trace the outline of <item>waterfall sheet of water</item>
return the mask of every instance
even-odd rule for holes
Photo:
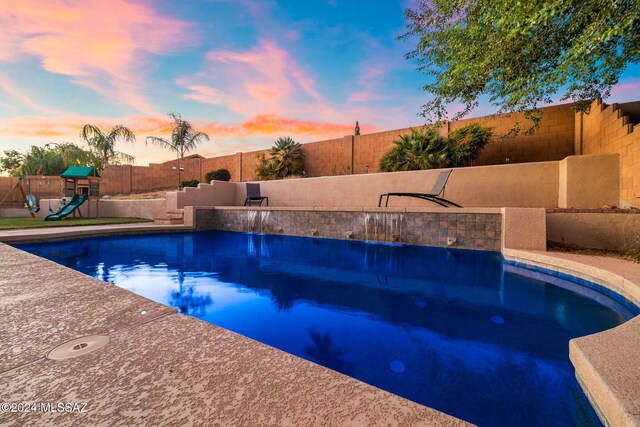
[[[246,214],[246,224],[245,231],[251,233],[256,233],[263,234],[268,231],[268,227],[270,222],[271,215],[271,211],[259,211],[249,210]]]
[[[246,231],[251,233],[253,232],[257,232],[258,228],[257,227],[258,211],[254,211],[250,210],[246,212]]]
[[[402,243],[403,239],[404,218],[404,214],[400,213],[364,213],[365,241],[370,242]]]

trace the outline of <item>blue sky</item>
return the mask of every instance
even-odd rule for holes
[[[340,137],[351,133],[357,119],[364,133],[420,125],[424,120],[416,115],[429,96],[420,90],[427,77],[415,70],[415,63],[403,59],[415,40],[399,41],[396,37],[404,31],[403,10],[411,5],[411,0],[341,0],[273,1],[265,0],[158,1],[92,0],[4,0],[0,18],[0,150],[17,149],[54,142],[80,142],[79,129],[88,122],[106,129],[119,123],[131,128],[137,136],[137,144],[117,148],[137,156],[136,165],[168,160],[173,154],[143,144],[146,135],[165,136],[169,129],[168,112],[178,112],[212,138],[197,151],[206,157],[269,147],[277,136],[289,135],[302,142]],[[640,66],[629,67],[609,102],[640,99]],[[495,109],[483,102],[474,115],[492,113]]]

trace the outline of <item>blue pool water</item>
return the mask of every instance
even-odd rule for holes
[[[614,295],[510,264],[497,253],[408,246],[395,246],[331,240],[221,232],[202,232],[90,239],[19,246],[21,248],[195,316],[449,414],[483,426],[526,425],[599,425],[598,420],[576,381],[568,355],[569,339],[597,332],[619,325],[639,313],[637,308]]]

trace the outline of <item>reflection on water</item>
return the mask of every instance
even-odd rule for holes
[[[322,333],[314,330],[309,330],[309,334],[312,344],[305,347],[304,351],[307,358],[308,359],[327,367],[349,375],[355,366],[355,363],[344,359],[345,351],[337,346],[333,344],[330,333],[326,332]]]
[[[548,423],[560,425],[598,424],[575,379],[573,368],[568,359],[568,340],[616,326],[637,313],[637,309],[592,290],[555,278],[503,264],[500,255],[495,253],[265,235],[216,232],[106,238],[26,246],[22,248],[185,312],[421,403],[480,425],[538,425]]]

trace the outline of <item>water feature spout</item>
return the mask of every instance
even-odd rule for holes
[[[247,213],[246,219],[247,223],[246,227],[246,231],[251,233],[252,232],[256,232],[258,229],[258,223],[260,219],[258,215],[258,211],[254,210],[248,210]]]

